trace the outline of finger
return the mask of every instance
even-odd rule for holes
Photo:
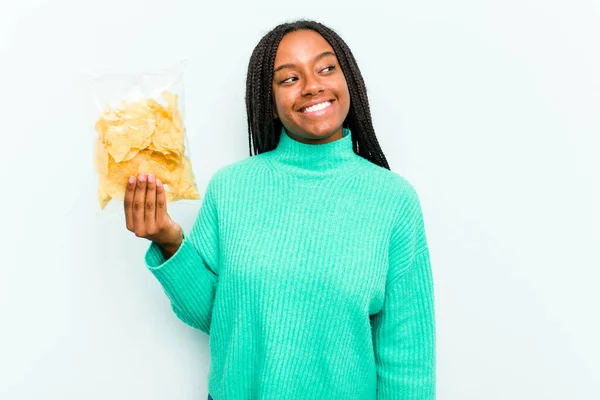
[[[164,224],[167,220],[166,197],[166,193],[163,185],[161,181],[157,179],[156,183],[157,189],[156,188],[157,193],[156,200],[156,220],[159,225]]]
[[[133,203],[133,215],[134,229],[137,236],[143,236],[146,234],[144,222],[144,212],[146,192],[146,174],[140,172],[136,185]]]
[[[136,180],[135,176],[131,176],[127,184],[124,199],[124,207],[126,222],[126,226],[128,230],[132,231],[134,230],[133,213],[133,203],[135,190]]]
[[[156,189],[155,178],[153,174],[148,174],[145,204],[145,213],[144,215],[146,230],[148,234],[156,234],[156,210],[155,206],[156,202]]]

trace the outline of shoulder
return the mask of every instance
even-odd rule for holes
[[[225,165],[217,168],[209,180],[207,190],[223,190],[223,188],[232,185],[238,185],[242,182],[247,182],[252,181],[245,178],[254,176],[266,167],[262,155],[256,155],[254,156],[249,156],[245,158]]]
[[[427,239],[425,227],[425,221],[420,197],[416,187],[411,181],[401,174],[378,166],[373,163],[372,176],[376,176],[381,185],[381,190],[384,191],[389,198],[391,206],[391,244],[397,254],[406,254],[411,251],[419,251],[427,246]]]
[[[424,217],[419,194],[415,185],[406,177],[400,173],[384,168],[365,160],[369,165],[365,165],[364,171],[361,171],[361,180],[368,186],[368,190],[377,193],[379,204],[384,208],[390,219],[390,226],[396,241],[404,242],[409,241],[410,235],[424,229]]]
[[[377,190],[389,197],[393,204],[395,204],[400,208],[404,208],[407,206],[413,206],[419,203],[419,196],[416,187],[410,180],[400,173],[384,168],[365,159],[364,161],[365,165],[361,173],[362,177],[365,181],[370,182],[377,187]]]

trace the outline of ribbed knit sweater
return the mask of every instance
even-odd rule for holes
[[[283,128],[277,148],[219,168],[209,179],[197,219],[176,253],[166,261],[157,244],[151,243],[145,258],[147,266],[161,284],[177,318],[209,335],[211,366],[208,376],[208,389],[214,400],[347,400],[429,400],[435,398],[436,385],[434,292],[429,253],[420,201],[414,188],[406,179],[359,156],[353,151],[351,131],[345,128],[343,138],[324,144],[305,144],[290,137]]]

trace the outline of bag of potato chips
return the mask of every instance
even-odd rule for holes
[[[93,84],[93,97],[96,105],[95,128],[94,164],[98,175],[98,201],[102,210],[112,200],[123,200],[128,179],[132,175],[136,176],[140,173],[151,173],[163,182],[169,202],[185,199],[195,200],[200,198],[198,193],[190,160],[183,114],[184,107],[182,74],[186,63],[182,63],[170,70],[139,74],[104,74],[95,77]]]

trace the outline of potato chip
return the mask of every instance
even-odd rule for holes
[[[139,101],[124,102],[114,111],[109,105],[96,122],[95,126],[98,136],[95,145],[95,166],[99,176],[98,199],[103,210],[111,199],[123,200],[126,186],[129,176],[136,176],[140,173],[152,173],[167,186],[167,201],[186,199],[199,199],[190,160],[185,154],[185,132],[176,94],[166,91],[161,94],[167,103],[166,107],[155,100],[150,98]]]
[[[106,147],[100,138],[97,138],[95,145],[95,165],[98,172],[101,176],[105,176],[108,172],[108,167],[109,159]]]

